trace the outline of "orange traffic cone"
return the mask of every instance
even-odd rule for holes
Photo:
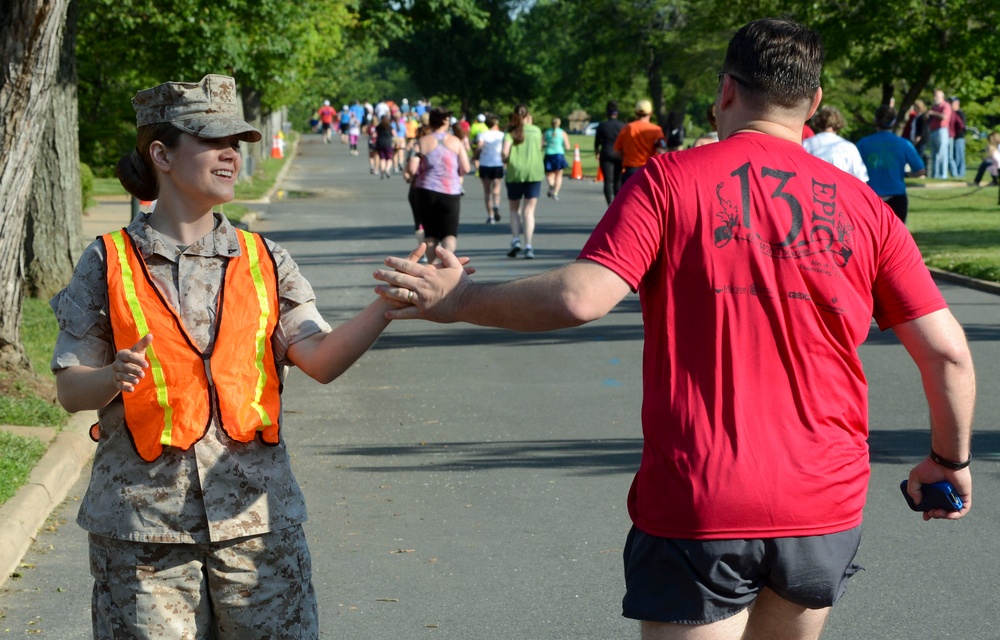
[[[271,157],[277,159],[282,159],[283,157],[282,141],[279,135],[275,134],[272,139]]]
[[[597,178],[596,176],[595,182],[603,182],[604,178],[600,165],[598,165],[597,174]]]
[[[583,177],[581,160],[579,146],[577,143],[574,147],[574,158],[571,173],[571,179],[579,180]]]

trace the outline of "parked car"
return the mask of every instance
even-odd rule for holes
[[[582,133],[588,136],[595,136],[599,123],[595,122],[590,122],[584,129]]]

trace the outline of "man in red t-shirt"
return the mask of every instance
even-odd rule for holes
[[[892,328],[920,370],[931,416],[931,453],[910,471],[908,492],[919,504],[922,485],[947,479],[966,502],[961,511],[931,510],[923,518],[961,518],[971,501],[970,438],[976,381],[965,337],[934,284],[909,233],[890,208],[862,182],[801,148],[802,126],[820,104],[823,49],[817,33],[788,20],[763,19],[744,25],[729,43],[716,97],[719,143],[654,157],[623,187],[574,264],[509,283],[475,284],[454,255],[441,251],[442,269],[391,257],[376,275],[380,295],[412,306],[389,312],[387,317],[467,322],[522,331],[540,331],[579,325],[604,316],[630,291],[638,291],[643,309],[643,455],[627,501],[634,526],[626,542],[624,615],[643,621],[641,638],[816,638],[852,574],[869,474],[866,382],[858,352],[873,316],[882,330]]]
[[[636,105],[635,111],[636,119],[624,127],[619,133],[614,144],[614,150],[621,154],[623,170],[622,179],[623,183],[645,165],[649,158],[666,150],[666,143],[662,128],[650,122],[652,110],[652,103],[647,100],[640,100]]]
[[[952,117],[952,108],[945,98],[944,91],[936,89],[933,95],[933,104],[927,113],[930,133],[931,178],[947,179],[949,175],[949,161],[951,154],[951,148],[950,125]]]
[[[333,121],[337,111],[331,106],[329,100],[325,100],[318,111],[318,115],[321,125],[323,136],[323,142],[328,144],[331,140]]]

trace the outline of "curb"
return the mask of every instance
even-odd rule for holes
[[[93,456],[96,445],[89,437],[89,428],[96,420],[96,412],[89,411],[74,414],[65,428],[60,432],[32,471],[27,484],[21,487],[14,496],[0,507],[0,585],[1,587],[16,569],[50,514],[65,498],[79,477],[83,468]]]
[[[957,274],[935,268],[928,267],[931,274],[934,279],[956,284],[980,291],[996,295],[1000,295],[1000,284]]]

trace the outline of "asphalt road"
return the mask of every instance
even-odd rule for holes
[[[340,379],[324,387],[293,371],[285,387],[286,437],[310,508],[308,525],[324,637],[359,640],[432,638],[532,640],[638,638],[638,624],[621,618],[621,549],[629,524],[624,500],[640,454],[640,397],[641,319],[637,297],[629,296],[609,317],[578,329],[529,336],[462,325],[437,326],[419,322],[395,322],[368,355]],[[859,561],[867,570],[851,579],[847,594],[832,614],[824,639],[998,639],[995,593],[1000,580],[997,533],[1000,529],[1000,400],[996,391],[1000,346],[1000,297],[944,283],[940,286],[968,332],[979,369],[980,399],[974,445],[975,509],[963,521],[925,523],[905,506],[897,485],[928,448],[926,411],[917,371],[893,336],[874,330],[862,352],[871,387],[871,441],[873,472]],[[405,185],[397,175],[386,182],[368,174],[366,160],[349,156],[345,147],[307,136],[283,185],[285,197],[267,206],[254,228],[288,248],[315,287],[323,314],[336,325],[373,299],[371,273],[387,254],[404,255],[414,244]],[[19,575],[0,592],[0,631],[69,639],[90,637],[86,534],[73,523],[88,477],[83,477],[26,557]],[[605,208],[600,183],[569,181],[559,202],[539,201],[535,261],[505,258],[509,238],[506,210],[501,225],[487,226],[479,181],[467,179],[458,252],[471,257],[481,280],[506,280],[571,261]]]

